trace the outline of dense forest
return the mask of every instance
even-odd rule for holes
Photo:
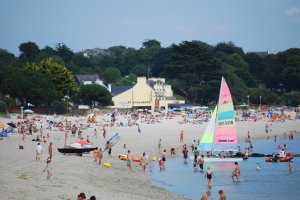
[[[282,104],[296,107],[300,102],[300,49],[292,48],[282,52],[262,55],[255,53],[245,53],[242,48],[236,46],[231,42],[222,42],[214,46],[200,41],[186,41],[163,48],[158,40],[146,40],[142,44],[140,49],[129,48],[122,46],[116,46],[101,50],[98,54],[87,53],[87,51],[79,52],[73,52],[65,43],[59,43],[54,47],[47,46],[42,49],[34,42],[26,42],[19,45],[20,54],[18,57],[4,49],[0,49],[0,93],[4,96],[8,94],[12,98],[20,99],[20,103],[25,105],[29,102],[39,107],[51,107],[55,102],[59,104],[68,98],[72,100],[78,99],[88,104],[95,101],[102,102],[102,106],[111,105],[111,96],[102,88],[80,86],[76,85],[72,74],[92,74],[97,73],[106,84],[119,85],[132,85],[138,76],[155,77],[164,77],[168,83],[172,85],[175,93],[179,98],[184,98],[188,103],[204,105],[212,103],[217,99],[221,77],[224,76],[231,90],[235,104],[249,103],[258,104]],[[13,104],[13,100],[5,100],[6,105]]]

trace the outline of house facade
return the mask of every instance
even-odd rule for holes
[[[111,106],[111,108],[124,108],[139,109],[139,108],[151,110],[163,110],[168,109],[168,104],[183,104],[186,102],[183,100],[176,100],[173,96],[173,91],[170,85],[167,85],[164,78],[151,78],[147,79],[146,77],[137,77],[137,83],[133,86],[111,86],[111,93],[113,97],[114,106]]]

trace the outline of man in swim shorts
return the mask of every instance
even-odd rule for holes
[[[204,161],[204,155],[201,155],[201,156],[198,162],[199,163],[200,171],[203,171]]]
[[[201,198],[200,200],[208,200],[209,196],[211,196],[211,192],[209,191],[207,191]]]

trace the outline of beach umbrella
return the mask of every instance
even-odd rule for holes
[[[18,128],[17,127],[14,123],[7,123],[8,125],[14,128]]]
[[[27,109],[23,111],[24,113],[29,114],[33,114],[35,112],[31,111],[33,110]]]

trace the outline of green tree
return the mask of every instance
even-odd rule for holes
[[[88,106],[94,107],[98,105],[105,106],[113,105],[112,98],[112,97],[109,91],[104,87],[97,84],[91,84],[87,85],[81,85],[80,87],[80,91],[78,96],[82,103],[85,104],[90,105]]]
[[[55,86],[55,87],[58,92],[60,98],[61,98],[66,95],[72,96],[77,94],[78,90],[78,88],[76,87],[74,79],[72,75],[72,72],[66,68],[66,67],[56,63],[51,59],[47,59],[42,61],[38,63],[32,63],[29,67],[30,70],[38,72],[44,74],[46,78],[52,82]]]
[[[38,54],[39,54],[40,50],[37,44],[33,42],[25,42],[27,43],[23,43],[19,45],[19,49],[21,52],[20,58],[23,59],[30,61],[34,61],[34,60]]]
[[[284,105],[296,107],[299,105],[300,105],[300,92],[298,91],[291,91],[293,92],[285,93],[282,98],[284,103],[286,104]]]
[[[0,68],[6,66],[13,66],[15,64],[16,60],[15,56],[13,55],[15,54],[10,53],[6,50],[2,49],[0,49]]]
[[[135,74],[131,74],[128,76],[124,77],[119,80],[118,81],[116,84],[116,85],[121,86],[131,86],[135,84],[136,82],[137,84],[137,76],[133,75]]]
[[[205,96],[206,90],[211,89],[210,81],[215,80],[220,81],[221,77],[219,73],[221,69],[220,63],[215,59],[214,59],[211,46],[207,44],[202,42],[196,41],[188,42],[186,41],[178,45],[172,45],[173,53],[170,60],[166,66],[165,71],[163,75],[167,78],[174,88],[174,91],[178,94],[183,96],[191,102],[198,102],[202,99],[206,98]],[[215,99],[216,94],[209,93],[210,98]]]
[[[148,40],[146,40],[142,43],[142,47],[145,48],[150,48],[154,46],[156,46],[160,48],[161,46],[160,42],[154,39],[150,40],[149,38]]]
[[[13,68],[4,68],[0,74],[0,91],[4,94],[9,94],[11,98],[16,98],[20,100],[24,106],[30,103],[36,106],[39,106],[46,103],[48,107],[53,100],[57,98],[57,94],[54,85],[45,77],[42,74],[25,69]]]
[[[63,43],[58,43],[57,45],[56,43],[55,49],[60,57],[66,62],[72,61],[70,60],[73,58],[74,54],[74,52],[68,47]]]
[[[234,54],[234,53],[239,55],[242,56],[244,55],[244,53],[242,49],[242,48],[235,46],[235,44],[231,41],[227,43],[225,42],[218,43],[215,47],[214,50],[216,52],[220,51],[225,53],[228,54]]]
[[[104,74],[104,79],[106,83],[110,84],[114,84],[119,80],[121,79],[121,74],[118,68],[110,67],[109,67],[105,69]]]
[[[250,103],[259,104],[260,102],[260,96],[261,98],[261,103],[264,104],[274,104],[279,103],[278,101],[279,99],[277,94],[268,89],[258,88],[250,88],[248,89],[249,101]]]

